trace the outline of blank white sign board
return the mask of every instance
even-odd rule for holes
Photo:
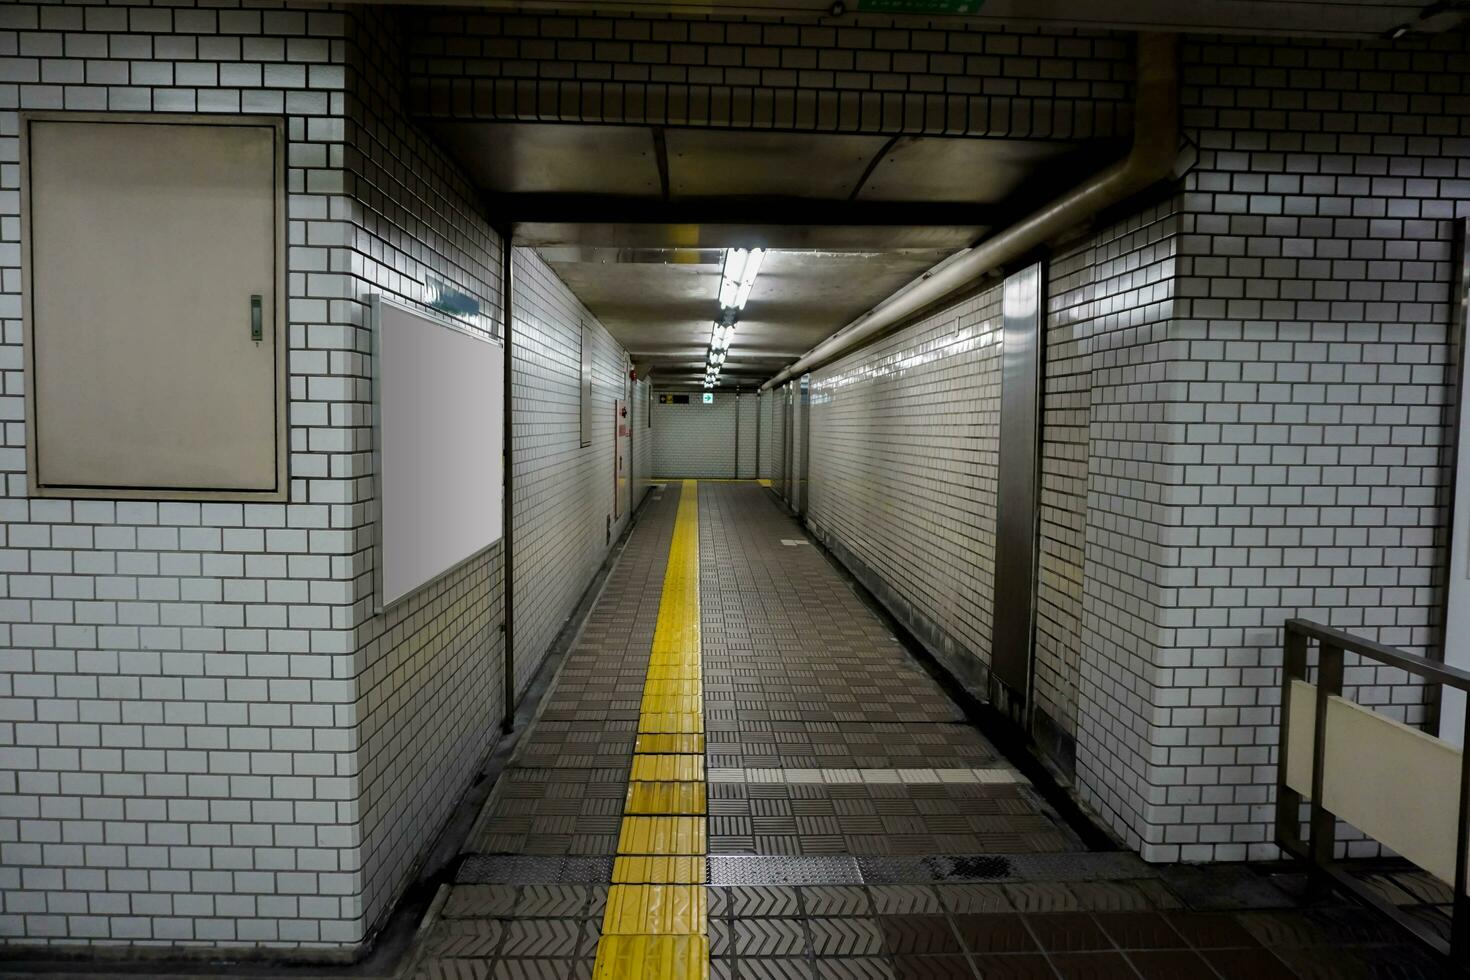
[[[382,609],[407,596],[495,543],[502,537],[503,351],[502,344],[380,297],[372,297],[375,372],[376,461],[379,508],[377,571],[378,607]]]

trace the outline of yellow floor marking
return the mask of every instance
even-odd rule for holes
[[[632,768],[631,780],[651,782],[679,782],[704,781],[706,777],[703,756],[685,755],[635,755]]]
[[[621,823],[618,847],[618,854],[665,855],[697,855],[706,853],[706,819],[698,816],[625,816]]]
[[[702,696],[702,686],[700,677],[660,678],[650,678],[646,680],[643,690],[645,700],[651,696]]]
[[[642,754],[697,754],[702,756],[705,751],[705,740],[703,734],[638,734],[634,752]]]
[[[613,863],[613,884],[634,883],[667,883],[704,884],[706,880],[706,869],[705,856],[617,856]]]
[[[707,919],[706,890],[702,885],[641,884],[637,885],[613,885],[609,892],[602,929],[602,935],[705,935]]]
[[[594,970],[595,980],[707,980],[710,971],[705,856],[707,852],[707,800],[700,625],[697,482],[683,480],[640,706],[638,733],[613,874]]]
[[[737,483],[757,483],[762,482],[755,478],[741,478],[737,479],[725,478],[701,478],[694,480],[672,477],[655,477],[649,482],[660,483],[681,483],[685,484],[694,483],[714,483],[718,484]]]
[[[707,813],[706,787],[704,783],[692,782],[661,783],[657,782],[631,782],[624,810],[626,814],[656,815],[703,815]]]
[[[682,713],[696,713],[702,710],[702,695],[690,695],[646,694],[640,704],[640,711],[653,714]]]
[[[760,486],[767,488],[772,488],[772,480],[763,478],[756,481]]]
[[[651,665],[647,672],[647,679],[652,680],[700,680],[701,666],[697,663],[687,665],[683,664],[667,665]]]
[[[639,724],[639,733],[656,734],[682,734],[694,736],[702,736],[703,730],[702,712],[696,711],[684,712],[645,712],[640,715]]]
[[[673,980],[678,979],[703,980],[709,976],[709,942],[705,935],[661,936],[636,936],[604,935],[598,943],[598,955],[594,971],[594,980]]]

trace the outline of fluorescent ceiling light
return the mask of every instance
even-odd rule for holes
[[[764,257],[765,249],[726,249],[718,300],[723,308],[736,310],[743,309]]]
[[[734,305],[736,309],[743,309],[746,303],[763,260],[765,252],[761,249],[753,249],[749,253],[745,263]]]
[[[734,336],[734,325],[727,326],[716,324],[712,331],[710,345],[713,350],[727,350],[730,346]]]

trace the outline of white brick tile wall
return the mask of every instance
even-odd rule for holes
[[[744,392],[737,395],[737,424],[736,437],[738,456],[736,476],[742,479],[752,479],[757,478],[759,442],[765,435],[763,430],[758,431],[760,400],[755,392]]]
[[[0,817],[0,863],[9,879],[0,890],[0,938],[40,941],[315,945],[361,938],[357,744],[350,728],[356,697],[351,671],[356,458],[352,451],[352,383],[359,358],[346,274],[328,270],[327,255],[355,238],[342,169],[350,17],[326,9],[190,9],[161,6],[7,4],[0,14],[0,184],[0,236],[3,240],[4,499],[0,501],[6,569],[4,684],[11,696],[0,729],[0,780],[9,788]],[[291,503],[277,505],[34,500],[25,497],[18,247],[18,109],[108,109],[285,113],[289,129]]]
[[[0,463],[5,495],[0,498],[0,941],[335,946],[358,943],[391,904],[496,733],[500,707],[501,556],[497,547],[384,616],[372,616],[370,360],[364,301],[374,291],[422,302],[431,276],[481,300],[485,330],[499,317],[498,245],[462,178],[405,118],[391,24],[373,10],[77,4],[0,6],[0,180]],[[285,113],[288,125],[291,503],[261,505],[43,500],[25,498],[18,251],[17,110],[58,108]],[[597,391],[606,431],[584,451],[576,440],[574,321],[587,316],[535,255],[517,256],[525,311],[515,341],[519,515],[524,537],[517,676],[524,686],[605,552],[612,498],[612,397],[623,390],[627,356],[598,327]]]
[[[659,15],[511,14],[452,11],[426,13],[417,18],[411,70],[415,103],[425,114],[536,121],[631,122],[645,125],[702,126],[811,131],[1069,138],[1108,137],[1126,133],[1131,111],[1126,82],[1133,69],[1126,40],[1113,35],[1054,35],[985,29],[952,21],[930,24],[883,15],[847,14],[840,26],[723,14],[674,19]]]
[[[654,475],[659,478],[734,478],[736,462],[736,396],[734,392],[715,391],[712,404],[703,404],[701,391],[680,391],[655,389],[653,415]],[[661,403],[658,397],[664,394],[683,394],[688,396],[688,404]],[[752,400],[747,396],[740,401]]]
[[[623,525],[612,520],[615,486],[613,434],[615,400],[627,397],[628,356],[534,250],[521,248],[513,252],[517,319],[511,337],[516,360],[516,615],[516,676],[518,689],[523,691],[557,633],[561,630]],[[592,445],[580,449],[580,323],[594,326]]]
[[[990,663],[996,471],[998,460],[1001,328],[999,283],[976,296],[919,322],[813,373],[809,522],[818,535],[839,545],[883,586],[878,593],[897,602],[911,628],[953,666],[968,672]]]
[[[630,404],[630,412],[633,422],[633,443],[632,478],[635,484],[634,503],[635,508],[649,488],[651,478],[655,475],[653,471],[653,435],[650,424],[651,418],[650,400],[652,393],[651,382],[646,379],[639,379],[635,386],[635,393]]]
[[[1035,703],[1050,720],[1050,749],[1075,756],[1078,791],[1123,838],[1153,861],[1270,858],[1281,623],[1293,614],[1318,619],[1411,651],[1437,655],[1445,537],[1446,427],[1451,219],[1470,215],[1470,53],[1463,35],[1397,45],[1201,39],[1186,44],[1186,122],[1198,152],[1175,200],[1147,209],[1054,256],[1050,269]],[[815,409],[813,523],[850,554],[889,564],[929,532],[923,500],[837,529],[861,476],[886,462],[891,482],[926,476],[935,463],[894,456],[883,423],[849,423],[840,389]],[[1347,678],[1358,700],[1412,723],[1429,717],[1424,692],[1390,669],[1355,667]],[[886,567],[879,582],[928,627],[924,580]],[[819,388],[888,351],[881,344],[818,373]],[[963,444],[937,419],[914,433],[954,452]],[[983,567],[987,552],[966,541],[968,566]],[[913,342],[921,324],[883,343]],[[935,396],[917,385],[909,400]],[[973,477],[954,493],[975,493]]]
[[[756,410],[759,437],[756,465],[758,478],[771,479],[773,475],[777,450],[777,440],[781,437],[775,429],[776,421],[775,405],[777,400],[774,392],[763,392],[758,395]]]

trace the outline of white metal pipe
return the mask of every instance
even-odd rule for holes
[[[1175,34],[1138,34],[1137,39],[1137,71],[1133,144],[1126,158],[1095,175],[1003,231],[948,258],[823,341],[762,385],[763,391],[819,367],[875,339],[914,314],[975,283],[981,277],[1009,263],[1170,175],[1177,157],[1180,131],[1179,112],[1178,39]]]

